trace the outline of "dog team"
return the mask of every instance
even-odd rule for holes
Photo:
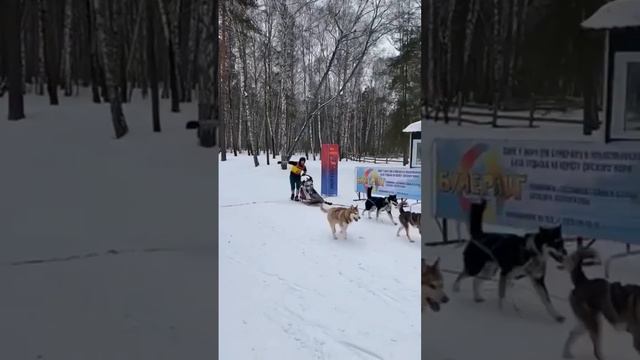
[[[569,303],[577,322],[565,342],[562,355],[568,359],[572,358],[572,347],[576,340],[586,334],[591,340],[595,357],[599,360],[603,359],[600,342],[601,336],[601,319],[603,318],[616,329],[632,334],[633,346],[640,355],[640,285],[625,285],[600,278],[592,280],[586,276],[582,268],[583,260],[597,258],[596,251],[589,249],[580,249],[569,256],[564,246],[561,227],[539,228],[538,232],[521,235],[504,233],[484,232],[482,225],[486,201],[471,204],[469,223],[470,238],[463,252],[463,270],[453,284],[453,291],[458,293],[462,279],[473,278],[473,297],[476,302],[484,301],[480,294],[482,282],[498,274],[498,304],[502,307],[508,285],[517,279],[528,278],[550,316],[559,323],[566,319],[554,308],[545,283],[546,261],[550,257],[563,266],[568,272],[574,287],[569,294]],[[422,304],[423,312],[427,307],[435,312],[440,311],[442,305],[449,301],[438,259],[430,266],[422,258],[422,270],[421,285],[423,297]]]
[[[398,207],[400,213],[398,219],[400,226],[396,234],[400,237],[400,232],[404,229],[407,237],[411,242],[415,242],[411,239],[409,231],[410,227],[416,227],[421,232],[421,214],[403,210],[407,205],[406,200],[402,199],[399,203],[396,195],[389,195],[385,197],[372,196],[372,187],[367,187],[367,196],[362,214],[363,216],[367,211],[369,219],[371,219],[371,213],[376,211],[376,219],[379,219],[380,213],[385,212],[388,214],[389,218],[394,225],[398,225],[393,218],[392,211],[393,206]],[[322,203],[320,209],[325,213],[327,213],[327,217],[334,239],[337,239],[337,227],[339,227],[342,236],[345,240],[348,226],[353,222],[357,222],[361,217],[357,206],[325,208]]]

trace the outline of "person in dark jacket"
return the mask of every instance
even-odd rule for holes
[[[290,199],[292,200],[299,201],[298,192],[301,186],[301,176],[307,172],[307,169],[305,165],[306,160],[303,156],[297,162],[293,161],[289,161],[288,164],[292,166],[290,173],[290,177],[291,195]]]

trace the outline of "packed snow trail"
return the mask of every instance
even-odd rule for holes
[[[114,140],[108,104],[93,104],[88,92],[78,97],[61,97],[59,106],[49,106],[47,96],[26,95],[25,100],[26,119],[14,122],[6,121],[7,103],[5,98],[0,99],[0,163],[2,167],[0,194],[0,281],[2,288],[0,299],[0,359],[97,360],[129,359],[146,360],[202,359],[213,354],[212,338],[216,336],[214,324],[216,291],[214,285],[216,236],[210,219],[216,207],[211,200],[215,195],[213,164],[216,153],[196,146],[195,132],[184,130],[185,121],[195,118],[196,104],[185,105],[181,114],[169,113],[169,102],[161,101],[162,133],[152,133],[150,103],[135,97],[133,103],[123,104],[131,132],[122,139]]]
[[[383,213],[377,221],[366,216],[348,227],[348,239],[333,240],[325,214],[317,207],[289,200],[289,174],[276,164],[266,167],[264,155],[260,157],[261,166],[255,168],[251,158],[245,154],[238,157],[229,156],[229,161],[220,163],[220,359],[391,359],[420,360],[419,242],[410,243],[405,236],[396,237],[397,229]],[[355,202],[355,166],[364,165],[345,161],[339,163],[339,197],[326,200],[346,205],[359,204],[361,211],[365,202]],[[320,161],[308,160],[307,166],[317,191],[321,189]],[[412,237],[419,239],[419,233],[413,228]],[[394,209],[394,217],[397,222],[398,211]]]
[[[550,317],[527,279],[517,280],[512,288],[508,288],[503,310],[498,310],[497,281],[486,281],[483,286],[484,303],[474,303],[471,279],[463,280],[460,293],[453,293],[451,289],[456,276],[462,268],[462,247],[450,246],[427,247],[427,261],[431,262],[438,257],[445,277],[446,289],[451,301],[442,307],[439,313],[427,312],[423,318],[426,331],[423,336],[422,349],[429,360],[476,360],[479,354],[484,358],[498,360],[561,360],[564,342],[576,322],[567,300],[572,285],[567,271],[559,270],[554,260],[548,260],[547,285],[551,294],[553,304],[567,320],[562,324],[558,324]],[[603,354],[607,359],[624,360],[638,360],[638,355],[633,348],[631,336],[625,332],[617,332],[603,321]],[[612,267],[612,281],[640,283],[638,257],[621,260]],[[586,335],[575,344],[573,352],[575,359],[594,360],[590,339]],[[613,253],[624,251],[624,245],[605,241],[594,244],[604,258]],[[589,277],[604,277],[603,266],[589,266],[584,269]],[[435,227],[430,230],[434,240],[440,238]],[[487,226],[487,230],[514,230]],[[573,252],[575,244],[570,244],[567,249]]]

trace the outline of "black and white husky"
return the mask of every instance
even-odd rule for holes
[[[505,233],[485,233],[482,228],[483,213],[486,207],[486,201],[479,202],[471,205],[469,226],[471,238],[463,252],[464,269],[454,283],[453,291],[458,293],[461,280],[467,277],[474,277],[473,288],[475,302],[483,302],[479,289],[484,278],[493,277],[499,270],[499,304],[501,308],[505,295],[507,286],[512,280],[528,277],[549,314],[558,322],[563,322],[565,318],[557,312],[552,303],[545,284],[546,260],[550,256],[559,263],[563,262],[567,253],[564,244],[561,227],[545,228],[540,228],[537,233],[527,234],[523,236]]]
[[[372,196],[372,187],[367,187],[367,199],[365,203],[365,208],[362,213],[368,212],[369,219],[371,219],[371,212],[375,210],[376,212],[376,219],[378,219],[381,211],[385,211],[388,215],[394,225],[397,225],[393,218],[392,213],[392,208],[398,206],[398,201],[396,195],[390,195],[386,197],[380,197]]]

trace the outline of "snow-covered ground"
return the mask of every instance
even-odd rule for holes
[[[170,114],[168,101],[161,102],[163,133],[152,133],[149,103],[138,100],[124,107],[131,133],[121,140],[114,140],[108,105],[92,105],[90,97],[60,98],[61,106],[49,107],[47,97],[30,96],[25,97],[27,118],[17,122],[6,121],[7,98],[0,98],[0,285],[0,358],[61,360],[196,359],[212,358],[212,348],[215,290],[214,285],[216,236],[211,217],[215,211],[214,152],[196,146],[194,132],[183,129],[185,121],[194,117],[195,105],[183,105],[184,113]]]
[[[426,313],[423,319],[422,351],[429,360],[476,360],[479,354],[484,358],[498,360],[557,360],[562,359],[562,349],[564,342],[575,322],[567,300],[569,292],[572,287],[566,271],[557,269],[556,264],[551,260],[548,266],[547,284],[555,307],[568,319],[562,324],[558,324],[549,316],[529,282],[525,279],[516,282],[513,288],[507,290],[507,301],[502,311],[498,310],[497,293],[497,281],[485,282],[483,286],[484,303],[476,304],[472,297],[472,279],[464,280],[460,293],[452,293],[451,286],[462,267],[462,247],[451,246],[426,247],[428,263],[440,256],[448,294],[451,300],[439,313]],[[603,341],[604,354],[608,359],[625,360],[638,360],[638,355],[633,349],[630,334],[615,331],[608,325],[603,323],[604,334]],[[612,262],[611,280],[616,281],[640,283],[640,264],[637,257]],[[611,254],[626,251],[623,244],[597,241],[594,246],[605,260]],[[576,359],[594,359],[589,339],[585,337],[575,344],[574,353]],[[589,277],[604,277],[604,266],[597,265],[584,268]],[[487,226],[488,230],[514,230]],[[574,244],[570,243],[568,251],[575,250]],[[437,234],[435,227],[430,233]]]
[[[387,359],[416,360],[420,358],[420,309],[419,300],[420,242],[410,243],[404,236],[396,237],[397,227],[392,225],[385,214],[378,221],[365,218],[349,227],[347,240],[334,240],[324,213],[318,208],[290,201],[288,173],[275,164],[266,167],[264,155],[260,157],[261,166],[255,168],[250,157],[243,155],[220,163],[220,359]],[[339,196],[327,200],[345,205],[358,204],[362,208],[364,202],[355,202],[355,167],[362,164],[342,161],[339,165]],[[309,172],[314,178],[316,190],[320,191],[320,161],[308,161]],[[420,239],[415,228],[412,233],[414,240]],[[394,210],[396,221],[398,212]]]

